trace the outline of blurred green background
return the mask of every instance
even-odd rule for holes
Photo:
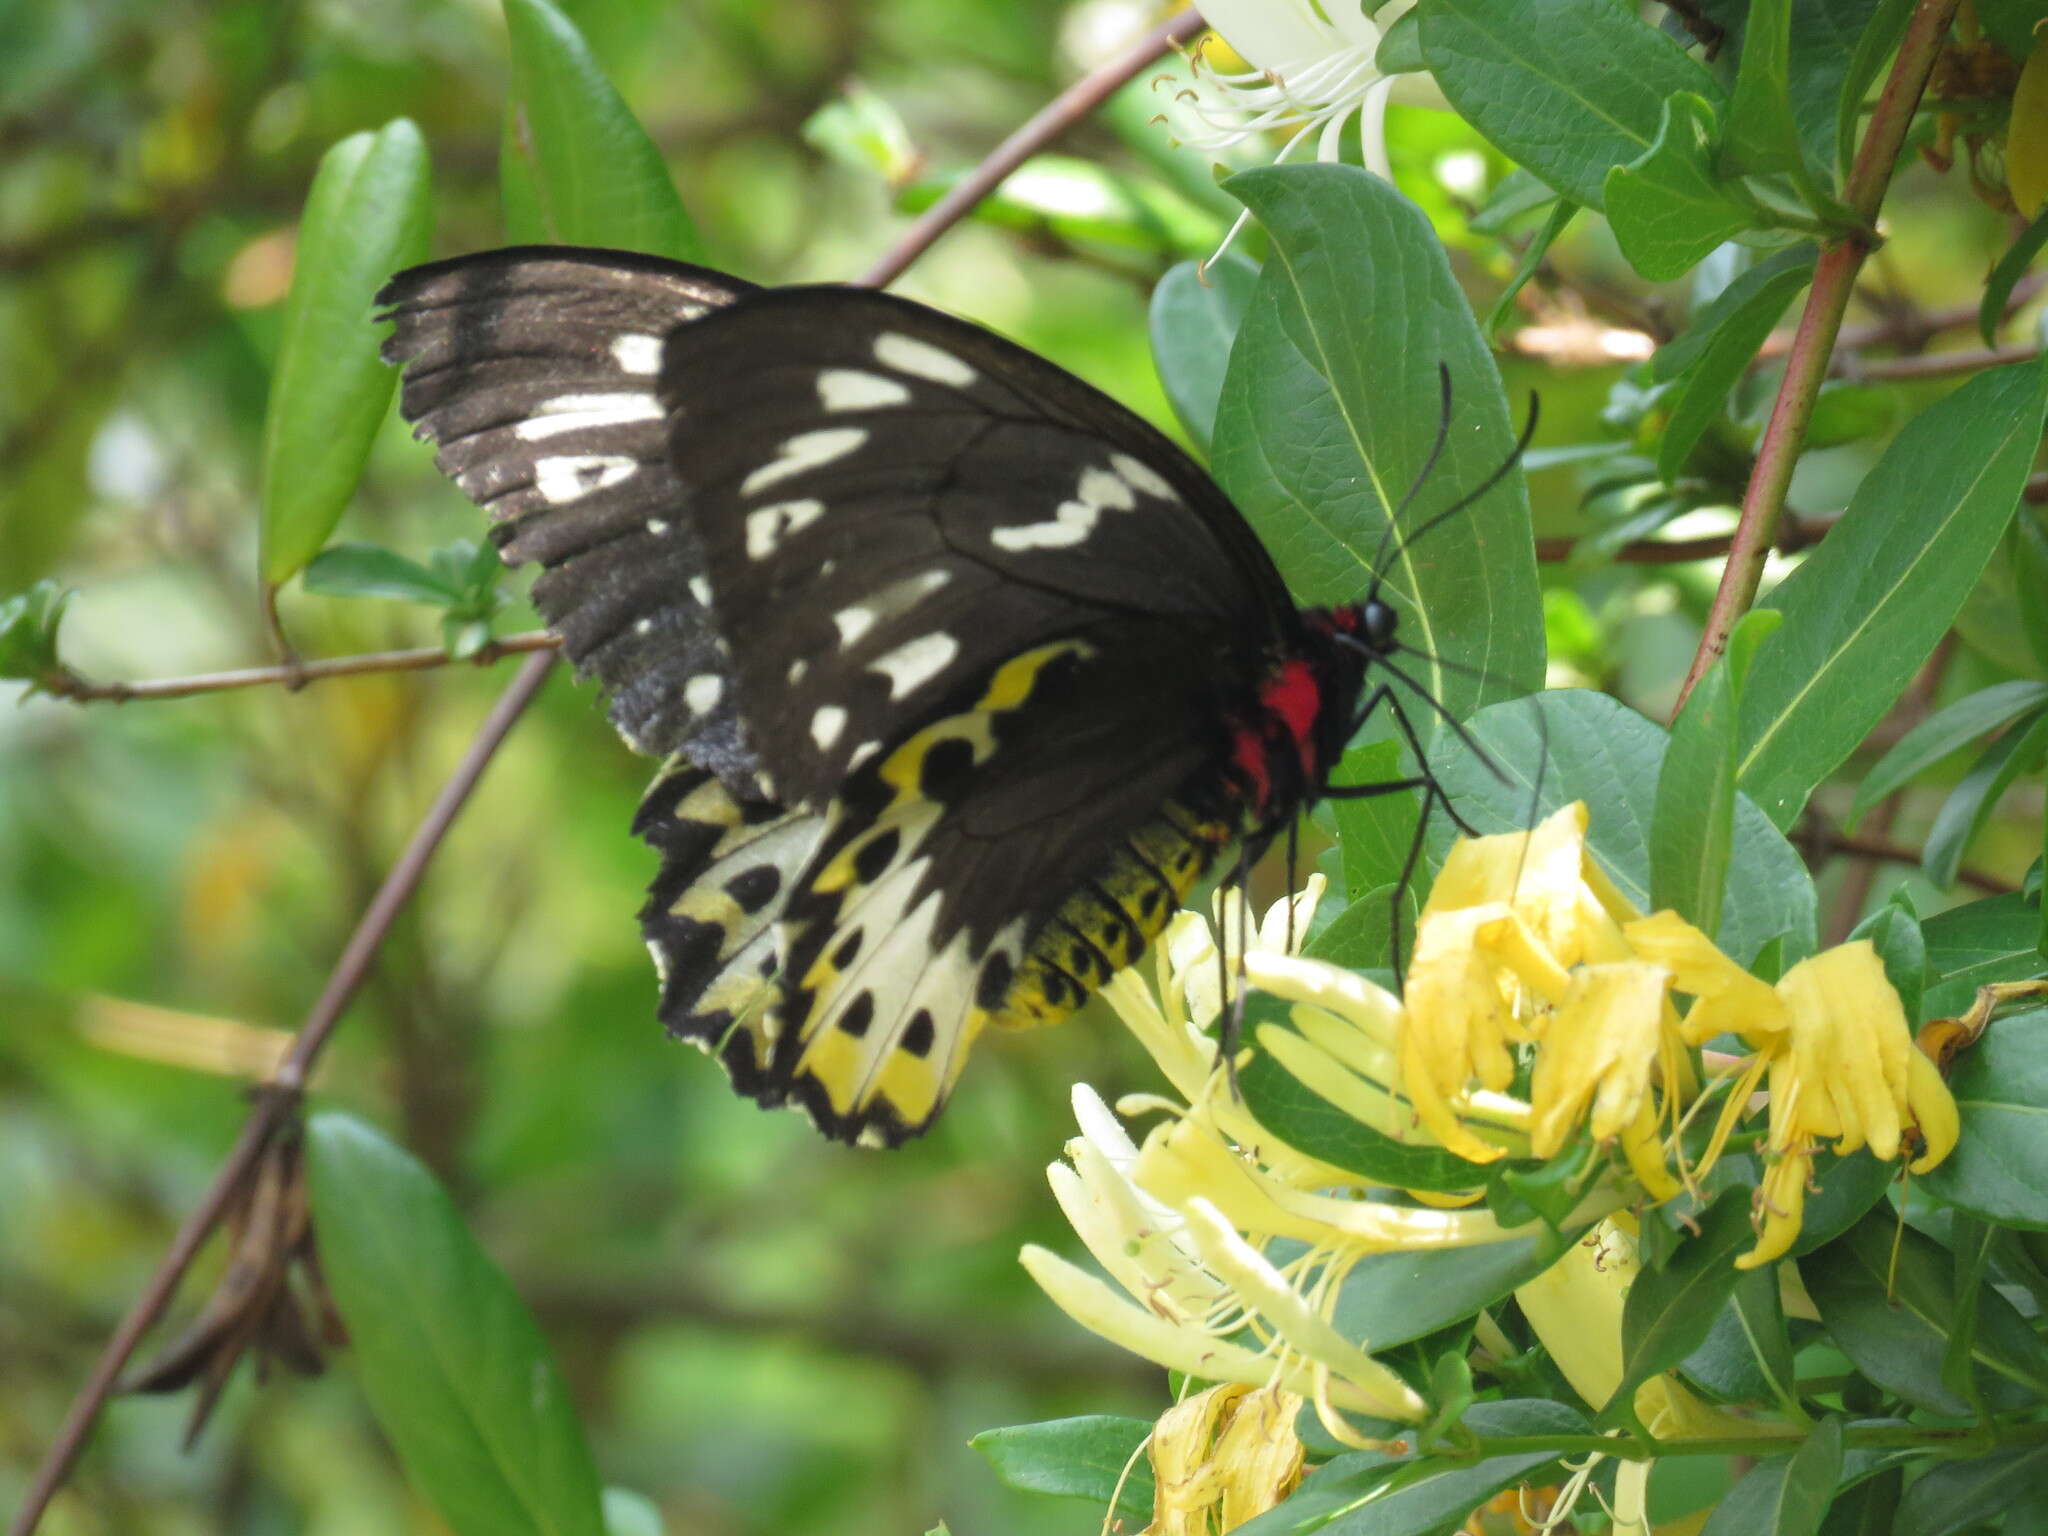
[[[1022,1241],[1072,1249],[1041,1177],[1068,1131],[1067,1086],[1085,1078],[1109,1095],[1156,1085],[1107,1016],[984,1048],[934,1135],[892,1156],[824,1145],[800,1119],[736,1101],[711,1063],[660,1038],[634,917],[654,856],[625,831],[650,769],[617,743],[592,695],[559,674],[492,766],[323,1064],[319,1097],[375,1118],[434,1166],[538,1316],[568,1375],[606,1479],[652,1497],[674,1532],[882,1536],[949,1522],[957,1534],[1091,1531],[1092,1511],[1006,1492],[965,1442],[981,1428],[1078,1412],[1157,1413],[1167,1399],[1159,1375],[1065,1324],[1016,1266]],[[437,256],[499,244],[496,161],[506,74],[500,13],[490,2],[14,0],[0,20],[0,597],[50,575],[76,587],[64,656],[93,679],[186,674],[266,660],[254,597],[255,492],[262,413],[299,206],[317,157],[341,135],[412,116],[434,156]],[[509,674],[505,664],[115,707],[0,696],[0,1504],[10,1510],[92,1357],[202,1188],[244,1115],[243,1084],[305,1012],[370,893]],[[970,164],[1081,69],[1164,12],[1114,0],[587,0],[565,3],[664,152],[716,263],[763,282],[849,277],[875,259],[934,181]],[[1063,145],[1173,216],[1091,218],[1087,177],[1049,166],[1038,193],[952,234],[899,288],[1002,329],[1170,425],[1146,339],[1148,288],[1173,260],[1208,249],[1230,212],[1204,164],[1147,121],[1172,95],[1145,82]],[[320,1381],[240,1379],[190,1455],[180,1399],[119,1398],[46,1530],[53,1533],[395,1533],[441,1529],[405,1486],[340,1358]],[[1661,718],[1696,640],[1711,566],[1551,567],[1554,677],[1606,687]],[[1396,109],[1389,134],[1402,187],[1431,210],[1477,303],[1492,302],[1513,254],[1465,222],[1504,167],[1453,117]],[[1917,172],[1901,192],[1921,213],[1882,256],[1876,281],[1930,307],[1965,300],[2003,231],[1961,188]],[[478,518],[393,418],[342,533],[415,554],[480,532]],[[1543,322],[1668,335],[1689,299],[1631,279],[1598,230],[1561,243],[1531,297]],[[306,597],[287,592],[285,620],[308,656],[437,643],[433,615],[401,604]],[[1547,446],[1626,434],[1600,422],[1623,362],[1503,356],[1511,392],[1542,389]],[[900,118],[900,199],[842,126],[804,127],[851,90]],[[1533,475],[1541,534],[1585,533],[1604,515],[1579,469]],[[1809,458],[1793,497],[1803,512],[1835,509],[1876,448],[1868,439]],[[1942,696],[2001,675],[1995,592],[1973,649],[1954,656]],[[2031,854],[1996,828],[1974,861],[2016,873]],[[218,1267],[210,1256],[187,1289],[187,1313]]]

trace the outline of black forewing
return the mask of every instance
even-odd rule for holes
[[[706,614],[703,555],[668,453],[655,390],[663,342],[671,330],[756,290],[738,279],[697,267],[633,253],[579,247],[515,247],[413,268],[395,277],[378,297],[395,327],[384,356],[406,368],[400,409],[419,435],[437,444],[436,464],[496,523],[493,535],[507,563],[539,562],[533,600],[580,671],[605,685],[615,725],[641,750],[662,754],[687,746],[691,757],[743,783],[751,762],[739,735],[728,665]]]
[[[1245,665],[1272,646],[1293,612],[1276,571],[1237,511],[1199,468],[1154,429],[1093,388],[989,332],[908,301],[855,289],[828,287],[767,291],[671,334],[658,387],[668,411],[671,460],[697,518],[719,626],[729,642],[750,737],[786,803],[820,803],[854,767],[1018,652],[1117,619],[1184,621],[1191,636],[1232,635]]]

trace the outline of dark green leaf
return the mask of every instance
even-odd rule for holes
[[[1325,802],[1341,844],[1347,889],[1356,895],[1396,881],[1412,847],[1417,798],[1413,791],[1379,796],[1349,798]],[[1404,776],[1405,755],[1399,741],[1381,740],[1350,749],[1343,758],[1333,782],[1344,785],[1380,784]]]
[[[2048,968],[2036,946],[2039,916],[2033,903],[2017,893],[1992,897],[1956,907],[1927,919],[1923,926],[1928,946],[1930,981],[1923,1007],[1928,1017],[1956,1016],[1969,1007],[1978,988],[1989,983],[2031,979]]]
[[[1755,610],[1738,622],[1725,655],[1701,678],[1676,720],[1659,775],[1650,837],[1651,909],[1672,909],[1707,933],[1718,931],[1732,843],[1737,755],[1736,716],[1741,682],[1756,647],[1777,626],[1778,617],[1769,610]]]
[[[1100,1414],[986,1430],[968,1443],[987,1458],[1004,1484],[1026,1491],[1083,1498],[1105,1509],[1114,1500],[1116,1513],[1136,1526],[1151,1520],[1154,1498],[1153,1471],[1142,1449],[1154,1426],[1147,1420]]]
[[[1482,323],[1482,329],[1490,336],[1497,332],[1511,314],[1516,297],[1539,267],[1550,248],[1580,211],[1579,205],[1568,199],[1558,199],[1544,223],[1522,251],[1514,272]]]
[[[2040,1172],[2048,1166],[2048,1008],[1996,1016],[1980,1041],[1957,1060],[1949,1080],[1962,1117],[1961,1137],[1951,1156],[1920,1179],[1920,1189],[1929,1196],[1991,1223],[2048,1230],[2048,1185]],[[2043,969],[2037,957],[2033,970]]]
[[[2024,714],[2048,704],[2048,683],[2017,679],[1977,691],[1932,714],[1905,734],[1870,770],[1859,787],[1851,809],[1851,824],[1877,803],[1957,750]]]
[[[2033,362],[1979,374],[1908,424],[1864,481],[1828,538],[1765,602],[1785,613],[1785,625],[1762,651],[1741,702],[1744,789],[1780,827],[1792,823],[1813,788],[1848,756],[1891,705],[1949,627],[2009,520],[2038,446],[2048,394],[2048,369]]]
[[[1808,452],[1883,436],[1892,430],[1898,415],[1895,391],[1886,386],[1831,380],[1822,385],[1811,416],[1803,446]]]
[[[1495,366],[1426,217],[1386,183],[1357,167],[1318,165],[1245,171],[1227,184],[1265,224],[1273,247],[1232,353],[1216,424],[1213,464],[1218,480],[1259,532],[1298,597],[1307,602],[1356,601],[1374,585],[1402,611],[1402,639],[1426,655],[1409,663],[1420,687],[1461,718],[1478,703],[1539,686],[1543,673],[1541,609],[1522,478],[1510,474],[1487,495],[1414,545],[1383,550],[1387,516],[1427,460],[1438,431],[1439,365],[1449,368],[1457,423],[1412,521],[1485,481],[1511,454],[1514,436]],[[1426,739],[1436,725],[1425,717],[1416,723]]]
[[[2048,16],[2039,0],[1977,0],[1973,7],[1985,33],[2014,61],[2024,61],[2037,44],[2036,25]]]
[[[1662,1269],[1644,1268],[1628,1290],[1622,1321],[1623,1375],[1610,1400],[1610,1412],[1627,1407],[1640,1383],[1677,1366],[1702,1344],[1741,1275],[1732,1260],[1755,1244],[1747,1189],[1727,1189],[1700,1217],[1698,1234],[1683,1242]]]
[[[1541,1163],[1491,1164],[1486,1189],[1487,1207],[1505,1224],[1518,1226],[1535,1219],[1561,1230],[1583,1196],[1597,1153],[1590,1138],[1580,1137],[1555,1156]]]
[[[1879,1160],[1866,1149],[1860,1149],[1846,1158],[1823,1152],[1815,1159],[1814,1188],[1809,1192],[1798,1235],[1787,1257],[1796,1259],[1820,1247],[1850,1229],[1883,1198],[1885,1191],[1898,1175],[1898,1164]]]
[[[607,78],[578,29],[548,0],[504,0],[512,65],[513,145],[549,239],[564,243],[621,248],[688,260],[702,260],[701,242],[680,202],[659,151]]]
[[[1979,307],[1979,330],[1986,346],[1994,348],[2012,291],[2048,241],[2048,208],[2043,209],[1994,265]]]
[[[1831,1503],[1842,1463],[1842,1434],[1840,1421],[1829,1417],[1816,1426],[1791,1456],[1765,1459],[1738,1482],[1706,1523],[1701,1536],[1816,1536]]]
[[[23,679],[33,685],[61,671],[57,640],[64,612],[73,594],[52,580],[42,580],[24,591],[0,602],[0,679]]]
[[[1839,106],[1855,52],[1880,4],[1880,0],[1797,0],[1790,6],[1789,67],[1791,103],[1808,163],[1837,181],[1847,171],[1846,159],[1837,165]]]
[[[388,407],[397,376],[378,356],[383,328],[373,320],[373,297],[394,271],[425,259],[430,229],[429,170],[425,144],[412,122],[400,118],[380,130],[353,135],[328,150],[314,179],[300,224],[291,286],[266,414],[262,465],[261,574],[273,588],[297,573],[324,545],[355,491],[375,433]]]
[[[443,575],[382,546],[359,543],[342,543],[323,549],[305,569],[304,584],[306,590],[319,595],[358,598],[388,598],[440,607],[452,606],[463,598],[462,590]]]
[[[1741,276],[1695,316],[1689,329],[1658,352],[1651,366],[1654,378],[1680,381],[1661,403],[1669,414],[1658,448],[1658,474],[1668,484],[1675,483],[1707,428],[1722,411],[1730,394],[1787,306],[1810,279],[1816,251],[1809,245],[1778,253]]]
[[[1679,93],[1667,100],[1658,134],[1650,150],[1629,164],[1613,166],[1605,178],[1604,205],[1618,245],[1635,270],[1654,282],[1680,278],[1715,248],[1755,223],[1754,213],[1719,180],[1714,165],[1718,126],[1712,104],[1696,94]]]
[[[1799,129],[1794,114],[1789,78],[1793,0],[1753,0],[1746,19],[1736,80],[1729,99],[1724,155],[1730,168],[1753,174],[1803,169]]]
[[[2034,661],[2041,670],[2048,673],[2048,520],[2035,508],[2026,505],[2015,518],[2009,537],[2011,564],[2014,573],[2016,604]]]
[[[2048,753],[2048,709],[2030,718],[2022,718],[1987,748],[1940,808],[1924,844],[1922,863],[1929,880],[1943,888],[1953,884],[1966,850],[2007,790],[2021,774],[2032,772]]]
[[[1527,700],[1493,706],[1471,719],[1469,730],[1508,775],[1504,785],[1460,747],[1446,741],[1431,755],[1431,765],[1465,816],[1483,831],[1514,831],[1574,800],[1584,800],[1590,808],[1589,849],[1626,898],[1643,911],[1649,909],[1649,833],[1667,737],[1660,728],[1609,696],[1582,690],[1553,690]],[[1810,946],[1815,926],[1815,897],[1802,860],[1746,798],[1738,798],[1719,945],[1744,965],[1772,938],[1792,932]],[[1534,796],[1540,762],[1542,789],[1540,804]]]
[[[1853,1485],[1838,1495],[1821,1526],[1821,1536],[1891,1536],[1903,1478],[1903,1473],[1894,1467],[1881,1475]]]
[[[310,1188],[323,1272],[349,1330],[355,1366],[377,1418],[415,1484],[459,1536],[601,1536],[600,1486],[567,1390],[532,1319],[425,1167],[367,1126],[344,1115],[322,1114],[308,1128]]]
[[[1772,1266],[1741,1272],[1728,1299],[1715,1318],[1703,1342],[1678,1365],[1682,1373],[1699,1388],[1723,1402],[1754,1404],[1795,1404],[1797,1398],[1793,1353],[1780,1301],[1778,1272]]]
[[[1947,1461],[1933,1468],[1909,1489],[1896,1514],[1895,1536],[1945,1536],[1998,1517],[2027,1495],[2038,1493],[2048,1481],[2048,1446],[2037,1445],[1969,1460]],[[2033,1527],[2005,1526],[2012,1536],[2032,1536]]]
[[[1608,170],[1643,157],[1657,137],[1666,100],[1686,92],[1717,102],[1720,94],[1709,74],[1670,39],[1628,9],[1605,0],[1428,0],[1420,9],[1423,54],[1452,107],[1506,155],[1581,204],[1602,210]]]
[[[1971,1414],[1972,1404],[1943,1385],[1942,1364],[1958,1308],[1949,1253],[1920,1232],[1899,1229],[1895,1215],[1880,1207],[1836,1241],[1812,1253],[1801,1262],[1801,1275],[1834,1342],[1870,1380],[1921,1408],[1959,1418]],[[2005,1411],[2036,1401],[2048,1383],[2048,1348],[2000,1293],[1985,1290],[1977,1299],[1973,1356],[1975,1385],[1991,1409]]]
[[[1498,1491],[1524,1479],[1557,1457],[1554,1453],[1535,1452],[1460,1465],[1422,1460],[1399,1462],[1378,1452],[1358,1452],[1336,1458],[1310,1475],[1293,1495],[1271,1510],[1236,1528],[1235,1536],[1303,1536],[1320,1531],[1330,1536],[1415,1536],[1450,1526]],[[1586,1419],[1563,1404],[1538,1400],[1513,1400],[1475,1404],[1465,1415],[1464,1428],[1472,1434],[1487,1437],[1586,1434]],[[1391,1469],[1399,1473],[1398,1485],[1383,1493]]]
[[[1577,1235],[1546,1232],[1476,1247],[1378,1254],[1362,1259],[1344,1280],[1333,1315],[1333,1324],[1345,1335],[1373,1352],[1429,1335],[1496,1302],[1555,1263]]]
[[[1966,1399],[1972,1392],[1971,1360],[1975,1334],[1976,1306],[1996,1229],[1963,1213],[1955,1213],[1950,1225],[1949,1245],[1953,1260],[1953,1275],[1957,1301],[1955,1319],[1942,1365],[1942,1384],[1951,1392]]]
[[[1154,289],[1150,309],[1150,336],[1157,372],[1178,418],[1198,447],[1207,450],[1213,434],[1218,403],[1233,344],[1258,276],[1258,267],[1241,257],[1228,254],[1209,266],[1205,280],[1199,264],[1191,260],[1171,268]]]
[[[1413,936],[1420,908],[1415,889],[1400,893],[1397,883],[1387,883],[1367,892],[1349,905],[1303,949],[1306,954],[1357,971],[1390,970],[1395,929],[1393,903],[1398,892],[1403,898],[1399,929],[1404,936],[1404,946]]]
[[[1262,1051],[1240,1071],[1238,1081],[1247,1106],[1262,1125],[1287,1145],[1338,1167],[1395,1188],[1446,1191],[1468,1190],[1485,1177],[1482,1169],[1432,1143],[1409,1144],[1393,1140],[1336,1107]],[[1255,1022],[1248,1014],[1248,1032],[1256,1039]],[[1271,1008],[1274,1000],[1262,999]],[[1270,1027],[1288,1028],[1277,1022]]]

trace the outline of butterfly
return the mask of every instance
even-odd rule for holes
[[[1235,846],[1242,865],[1321,796],[1433,788],[1425,775],[1354,787],[1330,782],[1347,741],[1382,706],[1415,736],[1390,685],[1398,618],[1376,590],[1355,604],[1299,609],[1243,516],[1204,471],[1150,424],[1046,360],[966,321],[879,291],[833,286],[771,288],[652,256],[585,248],[521,246],[403,271],[380,293],[404,413],[454,483],[489,514],[503,559],[540,564],[532,599],[581,674],[607,689],[611,719],[635,749],[665,758],[633,825],[662,858],[640,921],[661,977],[659,1014],[670,1030],[716,1054],[743,1095],[801,1106],[829,1137],[892,1146],[930,1127],[982,1031],[1055,1023],[1140,955],[1205,874]]]

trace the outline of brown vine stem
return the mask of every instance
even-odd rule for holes
[[[302,662],[295,666],[281,664],[172,678],[96,683],[66,671],[38,682],[42,692],[82,703],[166,699],[280,683],[296,685],[334,677],[429,669],[464,661],[481,667],[505,655],[559,648],[559,638],[545,631],[530,631],[493,640],[468,657],[457,658],[443,648],[431,647],[356,654]]]
[[[1170,49],[1187,44],[1205,26],[1198,12],[1190,8],[1150,31],[1112,59],[1074,83],[1004,140],[971,172],[919,217],[887,252],[856,281],[863,286],[886,287],[941,236],[991,193],[1030,157],[1094,111],[1104,101]]]
[[[257,1091],[255,1107],[199,1206],[191,1213],[107,1344],[73,1403],[8,1530],[8,1536],[31,1536],[82,1451],[91,1430],[135,1348],[169,1304],[187,1268],[228,1209],[271,1138],[296,1107],[307,1074],[370,968],[389,930],[500,744],[553,668],[555,652],[538,650],[527,659],[484,723],[461,762],[374,897],[275,1075]],[[924,216],[860,282],[884,287],[1030,155],[1055,138],[1168,48],[1193,37],[1202,24],[1191,10],[1174,19],[1066,91],[996,148],[978,170]],[[314,665],[301,663],[278,669],[284,676],[261,681],[290,681]]]
[[[9,1530],[11,1536],[30,1536],[79,1454],[95,1420],[140,1341],[168,1305],[188,1266],[234,1201],[243,1182],[274,1135],[294,1111],[309,1071],[366,976],[389,930],[496,751],[550,673],[556,658],[551,650],[531,655],[497,703],[370,903],[275,1074],[256,1090],[255,1104],[237,1140],[202,1199],[178,1231],[162,1260],[110,1339],[70,1409]]]
[[[1723,652],[1734,625],[1753,603],[1793,473],[1858,273],[1873,246],[1875,235],[1859,230],[1837,237],[1823,249],[1788,355],[1778,394],[1760,445],[1733,543],[1698,648],[1679,695],[1679,707],[1699,679]],[[1844,195],[1848,206],[1872,231],[1903,141],[1960,0],[1918,0],[1850,171]]]

